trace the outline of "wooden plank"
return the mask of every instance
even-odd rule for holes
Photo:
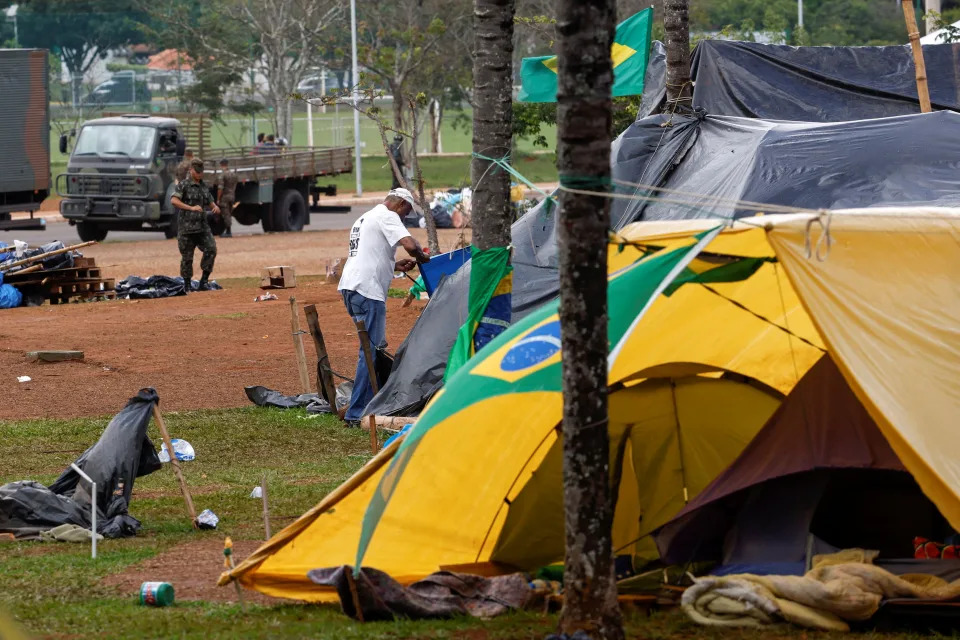
[[[194,529],[198,528],[197,515],[187,486],[181,470],[179,462],[176,458],[171,439],[159,410],[158,406],[154,403],[153,408],[153,416],[158,427],[170,457],[170,463],[173,469],[181,489],[187,508],[191,520],[191,524]]]
[[[35,256],[4,264],[0,266],[0,270],[6,271],[14,267],[30,264],[40,261],[46,258],[65,253],[96,244],[98,241],[90,241],[37,255]]]
[[[84,360],[84,351],[58,350],[41,350],[39,351],[26,352],[26,359],[31,362],[56,362],[76,360]]]
[[[323,390],[333,409],[336,409],[336,388],[323,335],[319,325],[318,313],[315,305],[308,305],[304,308],[309,330],[313,338],[317,355],[318,367],[318,388]]]

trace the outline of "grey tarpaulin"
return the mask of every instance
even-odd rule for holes
[[[875,47],[797,47],[746,42],[703,40],[697,46],[692,57],[691,76],[695,82],[692,105],[711,114],[815,122],[836,122],[919,113],[919,106],[910,45]],[[960,110],[960,44],[923,45],[930,95],[934,110]],[[665,73],[659,68],[662,45],[654,43],[647,75],[639,119],[661,111],[664,106]]]
[[[129,400],[124,409],[111,420],[98,442],[81,455],[74,463],[97,483],[98,532],[108,538],[114,538],[135,535],[141,523],[127,513],[135,479],[160,469],[161,465],[155,447],[147,436],[147,429],[158,397],[154,389],[148,387]],[[20,537],[29,537],[62,524],[73,524],[90,527],[90,488],[69,466],[58,479],[48,487],[29,481],[15,482],[0,486],[0,532],[8,532]]]
[[[316,393],[311,393],[289,396],[262,386],[249,386],[244,389],[247,396],[256,406],[287,409],[304,407],[308,413],[316,414],[325,413],[333,413],[329,403]]]
[[[809,209],[834,209],[896,204],[937,203],[950,206],[960,203],[960,189],[957,180],[956,156],[960,143],[960,114],[948,111],[841,123],[792,123],[722,116],[672,116],[673,127],[660,128],[666,116],[655,116],[633,123],[614,144],[614,179],[674,190],[661,201],[616,200],[611,215],[616,227],[633,221],[709,217],[744,217],[763,210],[762,206],[746,209],[733,207],[732,201],[739,200]],[[616,185],[621,193],[649,195],[647,188]],[[651,154],[651,145],[659,144],[659,150]]]
[[[443,280],[411,331],[396,353],[393,368],[389,378],[365,410],[365,414],[408,416],[418,414],[428,400],[441,386],[448,356],[460,327],[466,320],[471,266],[469,260],[463,267]],[[512,226],[514,250],[513,267],[512,321],[516,321],[557,295],[558,288],[555,228],[555,204],[548,198],[526,214]]]

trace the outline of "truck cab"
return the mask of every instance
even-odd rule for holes
[[[175,185],[175,170],[183,155],[186,144],[179,121],[173,118],[133,115],[91,119],[83,124],[69,159],[66,172],[57,176],[55,185],[57,194],[61,196],[60,214],[76,227],[81,240],[103,240],[110,230],[161,230],[169,237],[176,236],[176,219],[169,199]],[[66,152],[67,140],[64,135],[60,141],[60,152]]]

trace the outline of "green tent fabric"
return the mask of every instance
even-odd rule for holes
[[[474,335],[494,295],[508,293],[510,289],[512,268],[510,264],[510,249],[506,247],[496,247],[480,251],[473,250],[471,259],[470,288],[468,302],[468,316],[466,322],[461,326],[455,343],[449,356],[444,378],[444,384],[475,354]]]
[[[653,8],[646,8],[622,22],[617,27],[611,52],[614,69],[614,82],[612,92],[615,97],[642,94],[652,37]],[[557,102],[557,77],[558,61],[556,55],[527,58],[523,58],[521,66],[521,76],[522,86],[517,99],[523,102]]]

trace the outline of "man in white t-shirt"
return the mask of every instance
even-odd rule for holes
[[[413,210],[420,211],[408,189],[398,188],[389,192],[383,204],[378,205],[357,219],[350,230],[348,258],[338,287],[343,297],[346,308],[354,320],[364,320],[372,347],[381,349],[386,347],[385,331],[386,301],[388,289],[396,271],[406,272],[430,260],[419,244],[409,233],[401,221]],[[376,374],[368,371],[362,347],[359,352],[351,401],[344,418],[352,426],[358,426],[365,408],[374,395],[369,376]],[[413,259],[396,260],[396,248],[401,246]]]

